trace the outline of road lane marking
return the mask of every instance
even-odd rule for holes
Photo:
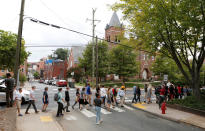
[[[71,115],[69,115],[65,116],[65,119],[68,120],[77,120],[77,118],[76,117]]]
[[[101,108],[101,112],[104,114],[111,114],[113,112],[110,112],[103,108]]]
[[[95,114],[91,112],[86,109],[84,109],[79,112],[83,113],[85,116],[90,117],[95,117],[96,115]]]
[[[115,110],[114,111],[120,112],[124,112],[126,111],[117,107],[113,108],[112,106],[111,109]]]
[[[54,120],[49,116],[40,116],[40,120],[43,122],[52,122]]]
[[[136,107],[142,109],[146,109],[145,105],[144,107],[143,104],[132,104]]]
[[[124,105],[125,108],[129,110],[133,111],[134,109],[126,105]]]

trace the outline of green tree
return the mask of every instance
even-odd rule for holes
[[[171,59],[167,57],[162,54],[158,54],[156,58],[154,64],[153,62],[152,67],[151,69],[155,75],[161,76],[162,79],[164,74],[168,75],[168,78],[172,83],[177,84],[185,84],[189,83],[187,82],[182,74],[178,68],[176,64],[173,59]]]
[[[110,52],[110,69],[110,73],[118,75],[122,78],[124,84],[126,78],[130,77],[135,76],[138,70],[137,68],[138,68],[136,60],[136,54],[135,50],[132,49],[127,47],[126,45],[118,45],[114,47],[113,48]],[[121,43],[124,43],[126,41],[121,40]]]
[[[68,49],[59,48],[55,50],[54,54],[56,54],[56,59],[64,60],[67,59],[69,51],[68,53]]]
[[[205,0],[182,0],[184,1],[178,0],[120,0],[121,2],[114,5],[114,9],[121,9],[125,17],[131,24],[131,30],[136,38],[143,41],[144,45],[152,50],[157,51],[162,53],[168,57],[174,60],[177,66],[183,75],[189,83],[190,87],[192,87],[195,95],[200,100],[200,70],[202,66],[205,56],[205,18]],[[189,60],[192,59],[192,61]]]
[[[7,69],[11,71],[13,71],[15,63],[16,58],[15,57],[16,53],[16,49],[17,35],[13,33],[1,30],[0,31],[0,53],[1,51],[0,56],[0,68],[3,69]],[[24,40],[22,40],[21,55],[20,60],[20,64],[23,64],[25,60],[26,60],[29,55],[28,51],[27,53],[24,46]]]
[[[73,77],[77,83],[81,81],[79,80],[81,80],[83,76],[83,72],[82,68],[78,67],[73,67],[75,68],[70,68],[67,72],[67,77]],[[72,72],[74,72],[74,76],[71,75]]]
[[[98,74],[99,78],[102,78],[106,76],[108,72],[108,47],[107,43],[103,41],[99,41],[98,44]],[[80,67],[82,67],[84,69],[86,77],[87,76],[92,76],[92,44],[88,44],[83,54],[83,57],[81,58],[79,58],[80,63]]]
[[[32,75],[34,75],[34,79],[39,79],[40,78],[40,74],[37,72],[36,72]]]

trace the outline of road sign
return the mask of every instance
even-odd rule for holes
[[[168,75],[164,75],[164,81],[168,81]]]

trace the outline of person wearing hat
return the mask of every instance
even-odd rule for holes
[[[125,86],[121,86],[121,89],[119,90],[120,102],[121,107],[125,107],[122,105],[124,104],[125,96]]]

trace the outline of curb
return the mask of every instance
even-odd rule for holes
[[[205,129],[204,127],[202,127],[199,125],[192,123],[182,120],[180,120],[172,118],[165,116],[160,115],[146,110],[141,109],[136,107],[131,104],[128,105],[132,105],[130,106],[136,109],[140,110],[153,115],[161,118],[164,119],[172,121],[179,123],[183,123],[191,125],[197,127],[201,129]]]

